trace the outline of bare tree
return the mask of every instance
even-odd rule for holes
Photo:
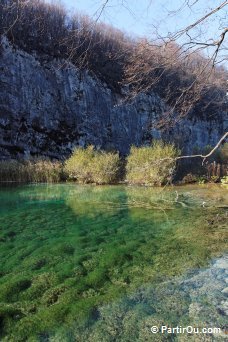
[[[226,40],[228,28],[222,26],[222,17],[224,9],[228,4],[226,0],[195,21],[190,25],[175,32],[171,32],[167,36],[163,36],[155,26],[152,39],[139,39],[135,45],[133,53],[125,70],[125,78],[124,82],[128,84],[131,90],[131,94],[134,96],[141,92],[154,90],[165,100],[169,107],[161,122],[162,124],[166,122],[170,125],[170,119],[177,118],[175,114],[179,113],[179,117],[186,115],[197,109],[200,105],[201,111],[207,112],[209,116],[213,115],[213,112],[216,107],[223,111],[227,110],[226,91],[228,74],[226,69],[223,65],[217,66],[225,60],[224,52],[226,49]],[[198,32],[196,34],[196,28],[200,29],[201,25],[212,18],[216,13],[221,26],[221,32],[219,32],[219,37],[211,37],[205,40],[203,35]],[[182,6],[194,7],[200,0],[193,1],[187,0],[183,0]],[[214,50],[210,50],[210,56],[206,56],[204,52],[208,52],[208,48],[214,48]],[[171,15],[178,16],[180,9]]]
[[[0,5],[0,31],[1,35],[5,35],[14,45],[29,52],[37,52],[41,59],[55,58],[59,58],[60,62],[60,68],[64,66],[63,60],[70,62],[77,66],[81,69],[85,68],[93,72],[110,86],[116,90],[121,87],[121,83],[123,78],[124,68],[127,58],[127,46],[130,47],[130,41],[120,30],[116,29],[109,25],[101,23],[91,19],[87,16],[77,14],[69,15],[62,5],[56,4],[51,4],[44,2],[44,0],[17,1],[13,0],[4,0]]]
[[[205,50],[206,49],[211,48],[210,58],[212,63],[213,67],[217,64],[223,62],[223,58],[227,58],[227,56],[222,54],[227,50],[226,41],[225,39],[228,32],[227,22],[223,21],[228,13],[225,12],[225,8],[228,4],[228,0],[222,1],[220,0],[216,7],[215,3],[213,8],[207,7],[205,5],[205,9],[206,15],[201,16],[189,25],[175,32],[171,32],[168,37],[162,38],[166,41],[177,41],[184,37],[181,49],[188,53]],[[202,28],[205,23],[209,21],[216,16],[216,21],[219,23],[218,30],[215,34],[215,36],[211,36],[207,37],[202,34]],[[186,6],[192,9],[202,1],[199,0],[184,0],[182,7]]]
[[[138,41],[125,69],[125,76],[124,83],[129,85],[130,92],[130,96],[135,96],[141,92],[149,92],[153,91],[159,94],[165,101],[168,105],[167,110],[160,122],[161,127],[165,123],[170,124],[179,118],[197,110],[200,105],[201,115],[207,111],[207,117],[215,115],[214,110],[217,106],[221,111],[225,111],[226,103],[226,86],[227,72],[223,67],[217,68],[213,68],[210,60],[205,58],[197,52],[189,54],[184,54],[176,43],[172,42],[166,43],[162,46],[152,44],[146,40]]]
[[[197,112],[199,107],[210,116],[216,115],[214,109],[219,107],[221,112],[226,110],[226,91],[228,74],[224,64],[227,57],[226,53],[227,49],[226,41],[228,29],[226,19],[226,12],[228,0],[217,0],[212,2],[212,7],[210,7],[210,2],[199,0],[183,0],[178,9],[172,12],[167,9],[167,17],[172,16],[173,20],[178,21],[178,17],[186,7],[193,12],[200,4],[203,8],[200,15],[195,15],[196,19],[185,27],[180,28],[176,31],[164,34],[162,25],[160,29],[157,23],[151,25],[152,29],[151,36],[145,39],[135,39],[132,44],[128,59],[124,67],[124,77],[122,81],[122,85],[128,85],[130,90],[129,100],[130,99],[140,93],[153,90],[159,94],[170,107],[161,121],[160,126],[167,122],[170,126],[170,120],[177,120],[177,113],[179,113],[179,117],[186,115],[194,110]],[[115,4],[127,8],[131,12],[131,2],[127,0],[107,0],[101,2],[99,19],[104,11]],[[218,29],[213,36],[203,34],[205,25],[210,25],[211,21],[216,21]],[[153,6],[158,0],[148,1],[148,11],[153,10]],[[166,18],[159,18],[162,24]]]
[[[69,15],[63,7],[58,4],[48,4],[41,0],[2,0],[0,4],[0,33],[7,36],[13,43],[30,52],[35,50],[47,58],[55,57],[67,60],[81,68],[85,67],[97,75],[116,91],[120,91],[121,87],[128,85],[129,95],[124,99],[127,101],[141,92],[154,91],[167,103],[167,110],[161,118],[158,124],[160,128],[173,124],[182,117],[193,113],[198,116],[204,115],[208,118],[215,118],[218,113],[226,113],[228,104],[226,92],[228,73],[224,66],[218,64],[223,60],[223,54],[226,48],[227,28],[223,24],[224,10],[228,4],[228,0],[223,1],[186,27],[163,37],[156,26],[154,30],[154,36],[146,39],[131,39],[118,30],[108,25],[98,22],[102,14],[113,0],[104,0],[94,20],[82,15]],[[217,37],[210,37],[205,41],[199,31],[196,35],[195,30],[215,15],[218,15],[221,29]],[[192,8],[202,0],[183,0],[183,5]],[[202,53],[210,47],[215,49],[208,58]],[[131,5],[127,0],[120,0],[119,4],[126,7]],[[179,11],[177,11],[171,15],[178,15]]]
[[[180,49],[180,53],[192,53],[210,49],[210,57],[213,65],[223,62],[223,58],[227,60],[226,52],[227,50],[226,38],[228,34],[227,20],[227,10],[228,0],[215,0],[211,1],[199,0],[182,0],[176,10],[166,8],[166,2],[161,3],[166,9],[166,16],[159,18],[160,26],[158,22],[154,23],[151,23],[152,30],[149,39],[150,44],[154,43],[158,46],[162,46],[171,42],[178,43]],[[180,16],[187,7],[191,13],[196,10],[193,21],[189,24],[179,29],[170,32],[164,33],[164,22],[170,17],[172,17],[174,21],[178,22]],[[97,19],[99,19],[105,10],[117,4],[128,10],[128,12],[134,15],[133,11],[131,8],[131,2],[127,0],[103,0],[101,4],[100,8],[97,12]],[[217,31],[210,35],[206,34],[204,29],[205,25],[213,24],[213,22],[217,22]],[[148,11],[153,11],[153,6],[159,2],[159,0],[148,0]],[[198,13],[199,5],[202,7],[199,15]],[[172,3],[172,7],[174,7],[176,3]]]

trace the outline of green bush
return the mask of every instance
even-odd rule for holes
[[[86,149],[80,148],[75,149],[72,155],[65,163],[65,170],[68,174],[70,179],[76,180],[82,183],[86,183],[107,184],[116,182],[118,178],[120,161],[117,153],[106,152],[100,151],[96,151],[93,146],[88,146]]]
[[[63,175],[63,170],[61,162],[53,162],[47,159],[40,159],[36,159],[21,161],[14,160],[0,161],[0,182],[14,182],[37,183],[41,182],[48,183],[58,182],[62,179]]]
[[[172,176],[175,169],[175,158],[179,155],[179,151],[175,148],[173,144],[166,144],[161,141],[154,141],[151,146],[141,147],[138,148],[133,146],[127,159],[126,174],[126,180],[130,183],[134,184],[157,185],[161,185],[169,181]]]

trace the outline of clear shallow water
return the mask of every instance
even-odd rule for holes
[[[224,255],[227,247],[227,188],[218,186],[195,186],[168,188],[163,190],[150,188],[115,186],[98,187],[69,184],[58,185],[33,185],[4,187],[0,188],[0,340],[5,341],[159,341],[185,341],[185,336],[170,336],[152,335],[149,329],[152,325],[168,324],[172,326],[194,324],[207,324],[224,326],[224,311],[219,306],[223,298],[223,271],[219,268],[203,277],[199,274],[194,282],[195,274],[209,266],[212,259]],[[209,290],[205,288],[204,277],[206,281],[217,286],[211,290],[211,302],[207,297]],[[190,295],[195,287],[199,289]]]

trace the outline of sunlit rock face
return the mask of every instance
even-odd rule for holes
[[[127,154],[132,144],[139,145],[150,142],[154,138],[164,138],[170,141],[175,141],[186,153],[191,153],[195,147],[202,147],[209,144],[214,145],[225,130],[226,115],[223,113],[214,120],[206,121],[194,119],[183,119],[165,131],[159,131],[155,126],[162,114],[167,109],[164,103],[156,94],[146,95],[141,94],[129,102],[124,101],[124,95],[114,93],[95,76],[86,71],[80,71],[69,63],[63,60],[51,60],[46,56],[39,56],[29,54],[10,45],[7,40],[3,37],[0,52],[0,159],[42,155],[57,158],[63,158],[69,155],[74,147],[92,144],[99,148],[110,150],[118,150],[122,154]]]

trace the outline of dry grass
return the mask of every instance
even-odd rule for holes
[[[49,160],[43,159],[35,159],[33,160],[22,161],[12,160],[4,161],[0,161],[0,182],[13,182],[36,183],[42,183],[40,182],[49,183],[55,183],[60,181],[63,177],[62,164],[59,162],[53,162]]]

